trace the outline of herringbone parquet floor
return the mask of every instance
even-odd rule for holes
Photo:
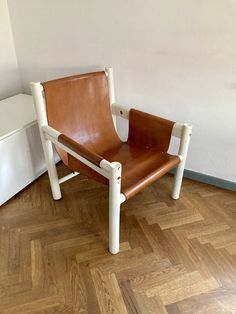
[[[235,231],[236,209],[236,194],[185,179],[181,199],[175,202],[169,197],[172,184],[172,175],[167,175],[122,206],[121,229],[121,251],[119,255],[113,256],[108,253],[108,195],[107,188],[82,176],[77,177],[62,186],[63,199],[59,201],[52,201],[47,175],[44,175],[0,208],[0,313],[8,314],[13,313],[120,313],[161,313],[184,314],[191,313],[200,314],[236,313],[236,236]],[[61,175],[68,173],[65,167],[60,164],[59,169]]]

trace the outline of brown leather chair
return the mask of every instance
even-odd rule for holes
[[[73,174],[59,180],[53,158],[52,143],[56,144],[56,149],[64,164],[70,168],[73,172],[80,173],[109,186],[109,248],[111,253],[116,254],[119,250],[119,230],[120,204],[134,195],[178,165],[172,198],[178,199],[191,131],[191,126],[187,124],[176,123],[135,109],[128,110],[115,104],[112,67],[103,71],[72,76],[43,83],[31,83],[31,86],[37,113],[42,142],[48,167],[49,176],[54,199],[61,199],[60,184],[75,175]],[[129,120],[129,133],[127,142],[121,141],[116,131],[112,113]],[[169,146],[172,134],[180,138],[180,147],[178,155],[172,155],[168,153]]]

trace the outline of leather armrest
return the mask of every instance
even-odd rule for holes
[[[129,115],[129,134],[128,141],[136,145],[141,146],[148,148],[156,148],[160,151],[167,152],[169,145],[171,137],[172,130],[175,122],[153,115],[135,109],[131,109]]]
[[[78,154],[84,158],[88,160],[92,163],[98,166],[100,166],[100,163],[104,158],[97,154],[91,151],[82,145],[78,143],[69,137],[63,134],[60,134],[58,138],[58,141],[62,144],[66,146],[74,152]]]

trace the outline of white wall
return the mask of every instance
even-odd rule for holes
[[[230,0],[121,0],[117,1],[105,0],[69,0],[9,0],[9,4],[17,53],[25,91],[29,92],[28,84],[32,79],[41,81],[85,71],[100,69],[107,65],[113,65],[115,72],[117,101],[175,120],[191,122],[194,128],[187,167],[188,169],[236,182],[236,17],[236,0]]]
[[[0,100],[5,98],[16,94],[20,92],[22,88],[18,69],[16,56],[14,44],[12,34],[7,3],[7,0],[0,0]]]

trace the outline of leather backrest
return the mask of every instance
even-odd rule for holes
[[[45,95],[47,116],[49,125],[72,139],[78,143],[98,154],[102,154],[103,151],[111,148],[116,145],[120,141],[114,127],[109,100],[108,85],[107,79],[105,71],[97,72],[73,76],[42,83]],[[57,148],[60,156],[64,162],[68,165],[68,157],[65,152]]]

